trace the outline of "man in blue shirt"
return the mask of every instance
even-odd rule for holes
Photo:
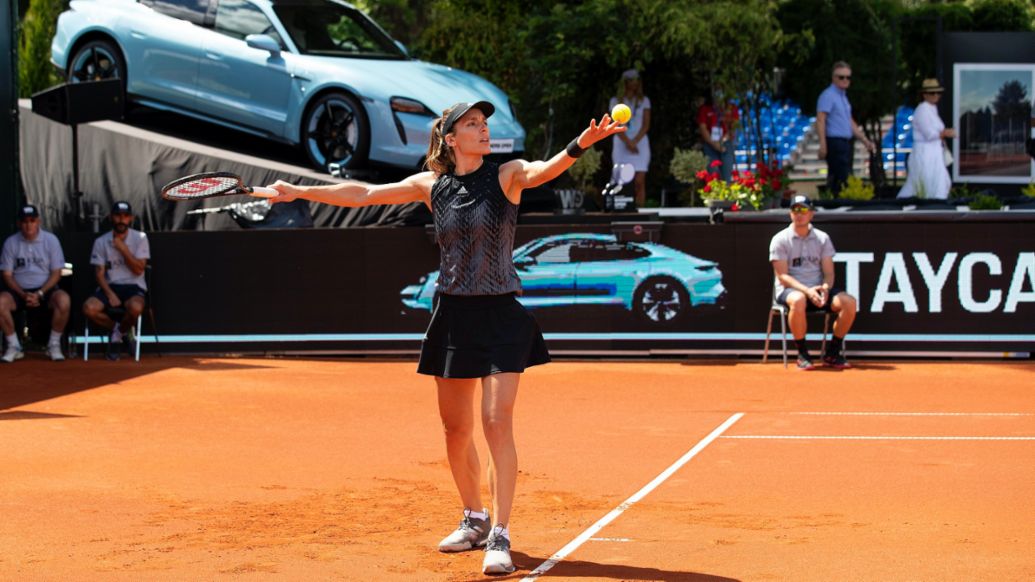
[[[816,125],[820,143],[819,158],[828,161],[827,185],[834,198],[838,196],[847,179],[853,172],[853,138],[858,138],[871,153],[875,152],[875,146],[855,122],[852,117],[851,105],[845,93],[851,82],[851,69],[847,62],[839,61],[833,65],[832,83],[819,97],[817,104],[817,118]]]

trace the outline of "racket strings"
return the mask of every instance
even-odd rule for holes
[[[236,177],[220,176],[210,176],[192,180],[170,187],[165,193],[166,197],[182,199],[202,198],[222,193],[231,190],[237,189],[239,185],[239,181]]]

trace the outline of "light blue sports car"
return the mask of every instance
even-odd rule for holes
[[[69,9],[60,15],[52,45],[52,62],[73,82],[121,78],[128,100],[155,108],[173,111],[282,142],[301,146],[315,167],[327,170],[330,164],[352,169],[368,162],[417,169],[426,154],[432,122],[444,109],[458,101],[489,100],[497,109],[490,122],[493,152],[513,157],[523,152],[525,134],[505,93],[487,80],[466,72],[409,58],[405,48],[354,6],[337,0],[72,0]]]
[[[513,259],[522,284],[523,295],[518,299],[527,309],[579,305],[618,305],[650,324],[667,324],[677,321],[693,307],[722,304],[726,293],[717,263],[700,259],[660,244],[648,242],[623,242],[608,234],[579,233],[555,235],[536,239],[514,250]],[[402,303],[410,309],[431,310],[439,272],[435,271],[421,278],[420,283],[408,286],[401,291]]]

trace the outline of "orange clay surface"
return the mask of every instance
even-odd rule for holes
[[[543,575],[542,579],[601,580],[936,580],[1035,580],[1035,439],[1035,405],[1035,367],[1032,363],[858,362],[854,370],[805,372],[732,360],[712,362],[565,362],[532,369],[523,377],[515,421],[521,469],[512,527],[517,581],[655,478],[735,413],[745,414],[677,471]],[[431,379],[415,375],[413,362],[346,361],[323,359],[222,359],[146,356],[143,362],[69,361],[55,365],[34,354],[0,369],[0,580],[479,580],[482,552],[442,555],[434,547],[459,521],[459,503],[447,467]],[[915,437],[875,439],[740,439],[736,436]],[[872,412],[868,415],[799,414],[818,412]]]

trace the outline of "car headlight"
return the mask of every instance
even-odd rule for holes
[[[426,115],[432,117],[437,117],[437,115],[421,102],[412,99],[401,97],[392,97],[390,100],[391,109],[396,112],[409,113],[421,115]]]

